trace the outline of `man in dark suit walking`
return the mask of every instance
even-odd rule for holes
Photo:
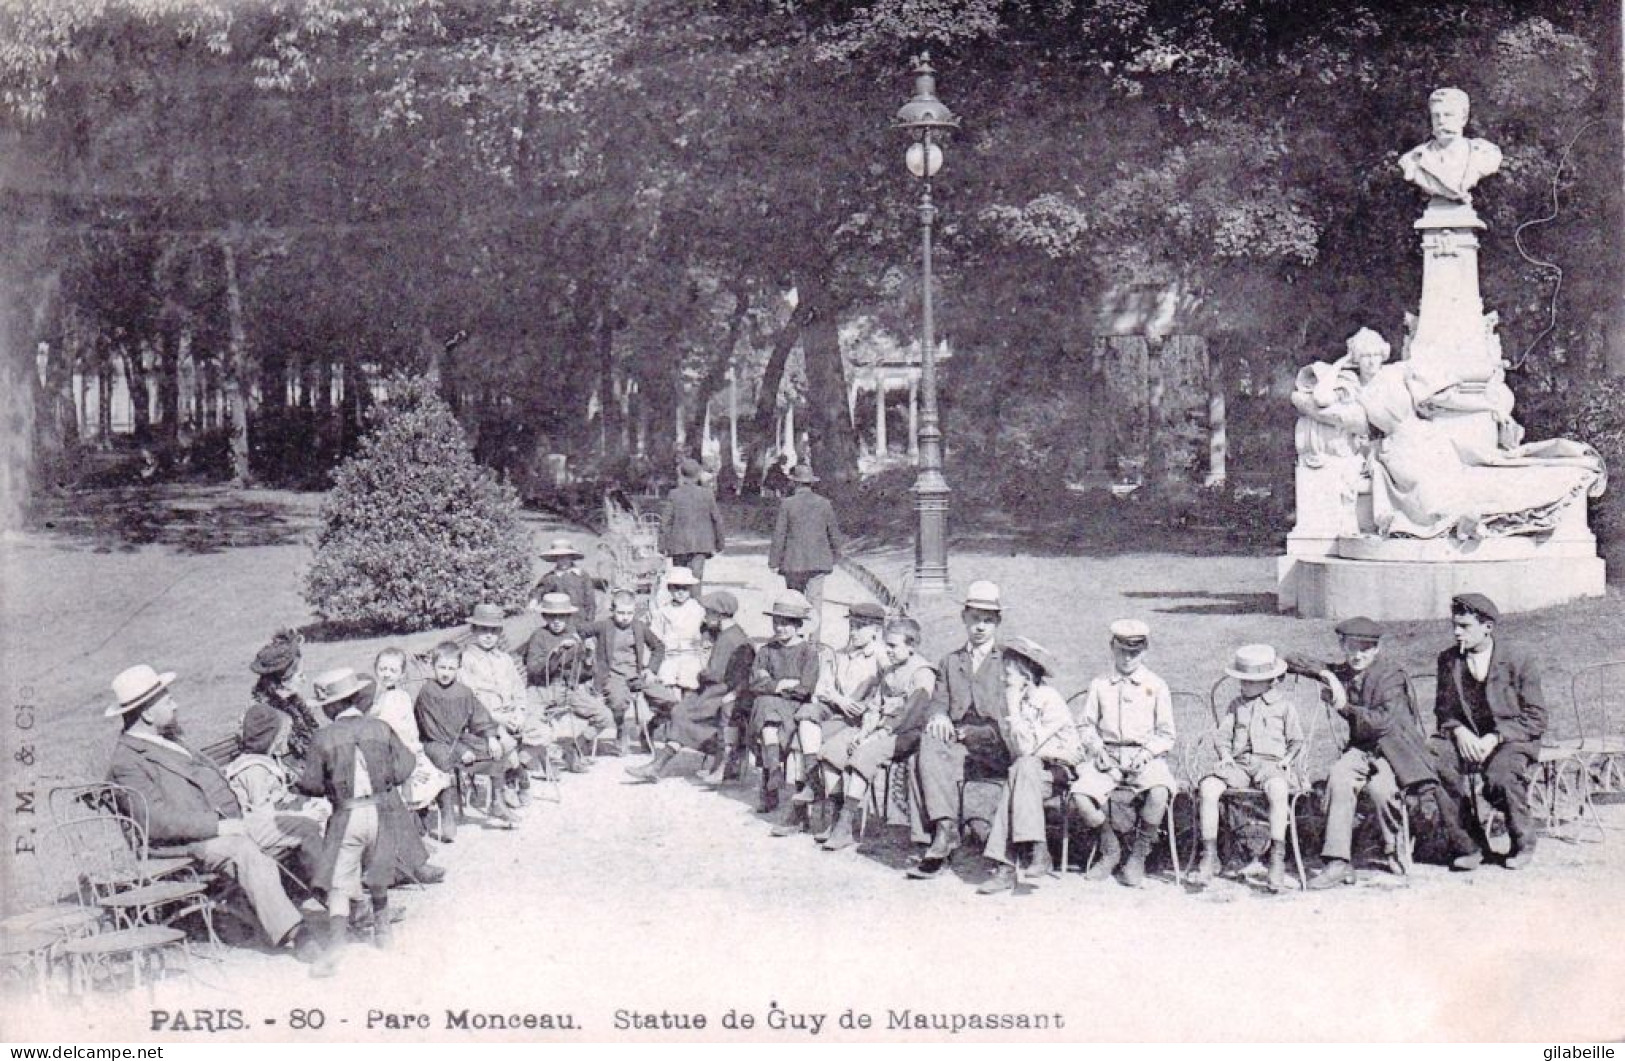
[[[908,876],[925,879],[937,876],[959,844],[960,783],[966,779],[1005,779],[1013,760],[1006,739],[1008,722],[1002,648],[995,640],[1002,613],[999,587],[990,581],[976,581],[969,586],[962,614],[967,633],[966,643],[943,658],[915,762],[916,808],[912,830],[916,842],[930,838],[930,844],[920,862],[908,871]]]
[[[797,485],[794,493],[780,504],[768,557],[769,566],[783,576],[788,589],[804,594],[812,607],[812,625],[815,631],[821,622],[822,591],[825,578],[834,568],[841,555],[843,541],[832,503],[812,488],[819,480],[810,467],[803,464],[794,469],[791,478]]]
[[[698,462],[690,458],[683,460],[679,468],[680,482],[668,495],[668,509],[661,528],[661,552],[670,559],[673,567],[686,567],[703,582],[705,561],[723,550],[725,543],[725,531],[719,508],[713,491],[701,484],[702,470]]]
[[[1437,733],[1430,739],[1430,749],[1442,783],[1470,806],[1473,801],[1473,775],[1482,775],[1482,798],[1505,814],[1512,847],[1502,863],[1511,870],[1526,867],[1532,859],[1538,828],[1529,811],[1529,771],[1538,762],[1547,720],[1547,707],[1537,662],[1528,654],[1495,638],[1500,611],[1485,595],[1470,593],[1452,598],[1452,618],[1456,645],[1438,656],[1436,704]],[[1484,859],[1483,849],[1458,852],[1451,867],[1461,872],[1476,868]],[[1464,813],[1466,831],[1482,838],[1474,814]]]

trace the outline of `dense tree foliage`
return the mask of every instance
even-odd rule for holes
[[[1616,287],[1621,226],[1618,13],[1580,0],[1347,0],[1319,5],[1290,0],[386,0],[53,0],[0,8],[0,107],[4,107],[3,217],[10,231],[2,335],[19,381],[45,339],[52,358],[29,410],[36,453],[47,459],[73,442],[62,394],[71,373],[157,375],[160,409],[136,408],[139,432],[173,436],[183,355],[237,415],[217,428],[234,439],[242,478],[351,448],[367,401],[362,376],[436,360],[482,460],[519,470],[539,451],[618,457],[644,438],[657,456],[682,420],[692,447],[703,402],[736,370],[757,389],[757,431],[766,430],[796,349],[821,472],[843,479],[856,463],[837,336],[843,323],[865,317],[907,341],[918,321],[917,196],[889,118],[910,91],[909,59],[929,46],[944,99],[966,118],[937,183],[941,331],[956,349],[945,398],[953,462],[994,460],[1009,430],[1048,419],[1046,374],[1108,331],[1205,335],[1236,394],[1261,393],[1363,324],[1395,334],[1419,287],[1415,193],[1394,174],[1397,155],[1426,136],[1426,93],[1448,82],[1473,94],[1475,130],[1503,146],[1505,169],[1482,191],[1484,284],[1524,391],[1563,391],[1625,361]]]

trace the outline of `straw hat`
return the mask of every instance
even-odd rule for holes
[[[978,610],[1002,613],[1001,591],[998,585],[991,580],[974,581],[969,585],[963,605],[966,608],[973,608]]]
[[[539,605],[539,610],[542,615],[568,615],[575,614],[578,609],[568,594],[560,592],[552,592],[543,595]]]
[[[323,706],[347,699],[361,692],[371,684],[370,680],[361,678],[352,668],[342,667],[324,672],[316,678],[313,684],[313,699],[316,705]]]
[[[584,558],[584,554],[567,538],[552,540],[547,549],[540,554],[543,559],[557,559],[565,557]]]
[[[1266,644],[1248,644],[1236,649],[1231,665],[1224,670],[1228,676],[1241,680],[1269,681],[1279,677],[1287,671],[1287,664],[1278,656],[1274,647]]]
[[[805,621],[810,617],[812,611],[810,603],[804,595],[795,591],[789,591],[777,599],[765,613],[770,616]]]
[[[695,577],[690,568],[683,566],[675,566],[666,574],[665,581],[666,586],[684,586],[691,587],[699,584],[699,580]]]
[[[1004,652],[1008,655],[1015,655],[1027,660],[1033,664],[1045,675],[1053,674],[1055,669],[1054,657],[1048,649],[1029,638],[1018,636],[1005,640],[1002,645]]]
[[[164,691],[168,689],[177,676],[175,672],[158,673],[150,665],[140,664],[126,669],[113,679],[111,686],[117,702],[104,710],[104,717],[117,717],[145,707],[157,700]]]

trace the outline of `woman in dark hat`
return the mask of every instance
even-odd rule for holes
[[[284,760],[295,774],[303,766],[313,737],[320,725],[314,713],[297,690],[300,676],[302,637],[294,630],[281,630],[257,654],[250,667],[258,677],[252,693],[253,702],[243,719],[243,740],[247,744],[250,732],[264,732],[268,724],[268,711],[288,716],[291,723]]]

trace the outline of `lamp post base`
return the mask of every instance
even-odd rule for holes
[[[950,489],[939,470],[922,470],[912,489],[917,526],[914,584],[915,593],[922,596],[935,596],[947,593],[951,587],[947,561],[946,534]]]

